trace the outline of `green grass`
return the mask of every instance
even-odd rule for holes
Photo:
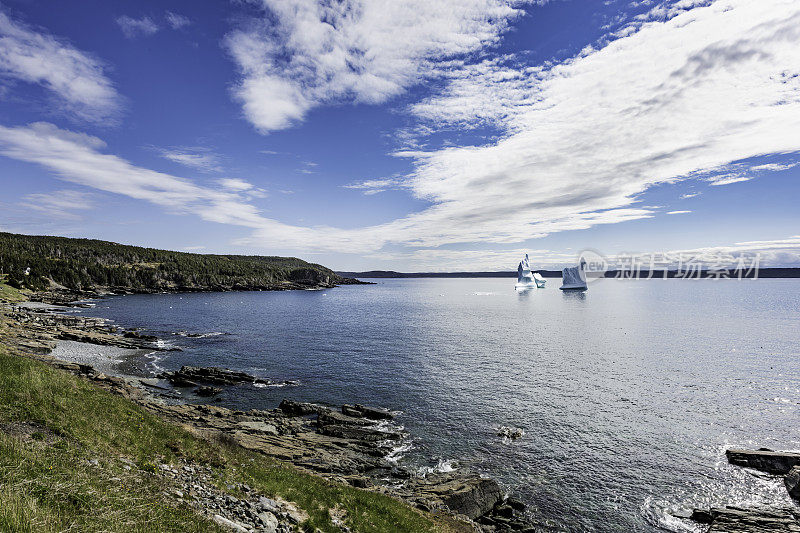
[[[202,439],[184,429],[166,423],[131,402],[107,392],[90,383],[34,360],[14,355],[0,345],[0,532],[67,531],[218,531],[216,526],[187,506],[161,496],[169,482],[151,473],[157,464],[184,460],[212,467],[219,487],[243,481],[267,496],[278,496],[294,502],[311,516],[303,528],[308,531],[320,530],[333,533],[341,530],[330,521],[329,508],[343,509],[349,526],[358,532],[410,532],[451,531],[451,526],[387,496],[329,482],[242,448]],[[133,461],[138,467],[125,471],[122,459]],[[100,466],[89,464],[95,458]]]
[[[5,276],[0,275],[0,300],[4,300],[8,302],[18,302],[23,301],[27,299],[24,293],[20,290],[5,284]]]

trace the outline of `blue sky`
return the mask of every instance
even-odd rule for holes
[[[606,254],[680,251],[699,255],[760,253],[768,266],[800,266],[800,213],[795,202],[800,190],[800,4],[791,0],[621,0],[595,1],[417,0],[316,2],[308,0],[109,2],[87,0],[71,3],[6,0],[0,10],[0,230],[97,238],[132,244],[198,252],[295,255],[339,269],[450,270],[512,269],[526,250],[536,265],[557,266],[573,262],[579,251],[590,247]]]

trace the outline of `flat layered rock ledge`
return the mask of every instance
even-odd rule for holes
[[[497,482],[465,469],[424,475],[396,464],[391,458],[407,435],[391,422],[395,416],[390,410],[358,404],[337,407],[284,400],[277,409],[242,411],[209,404],[168,403],[171,394],[158,379],[123,377],[106,374],[88,365],[59,360],[49,355],[57,340],[61,339],[116,346],[155,349],[158,345],[157,339],[129,330],[121,330],[98,320],[21,307],[0,304],[0,311],[7,326],[0,338],[0,342],[21,349],[24,355],[83,378],[205,438],[227,442],[291,464],[305,471],[336,482],[402,499],[424,511],[451,515],[471,525],[477,532],[536,532],[525,517],[525,504],[507,496]],[[214,395],[223,387],[242,384],[287,385],[297,382],[273,382],[223,368],[186,366],[177,371],[165,373],[162,377],[174,387],[192,387],[198,395]],[[220,517],[220,524],[225,526],[225,518]]]
[[[732,506],[721,508],[713,508],[709,510],[694,510],[690,518],[702,524],[709,524],[708,533],[774,533],[783,532],[800,533],[800,512],[795,508],[775,509],[743,508]]]
[[[722,508],[694,509],[688,518],[702,524],[708,524],[708,533],[800,533],[800,507],[768,508],[764,507],[748,508],[733,506],[727,506]],[[776,451],[765,448],[753,450],[731,448],[726,451],[726,456],[730,464],[753,469],[778,477],[782,476],[786,488],[789,494],[796,502],[800,502],[800,453]]]

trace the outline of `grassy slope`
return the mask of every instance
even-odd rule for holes
[[[247,483],[261,493],[293,501],[311,515],[304,529],[339,532],[331,522],[327,510],[337,506],[346,510],[348,525],[356,532],[410,532],[449,531],[449,526],[434,523],[431,517],[389,497],[329,482],[240,448],[204,440],[179,427],[168,424],[129,401],[109,393],[88,382],[34,360],[14,355],[14,349],[0,345],[0,531],[118,531],[126,533],[152,531],[218,531],[216,526],[187,506],[162,496],[169,482],[153,474],[158,463],[177,463],[179,459],[213,467],[221,488],[232,482]],[[0,294],[15,299],[20,294],[0,283]],[[130,470],[125,470],[125,459],[136,465]],[[100,466],[93,466],[89,461],[97,459]]]

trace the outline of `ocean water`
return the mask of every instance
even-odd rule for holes
[[[184,349],[143,360],[141,372],[178,368],[184,364],[226,366],[268,378],[300,380],[298,387],[272,388],[238,387],[224,391],[221,404],[241,408],[273,408],[284,398],[335,404],[359,402],[403,411],[398,420],[412,436],[411,447],[401,461],[416,467],[466,465],[492,476],[529,505],[532,519],[545,531],[693,531],[693,524],[673,517],[671,512],[698,506],[733,504],[791,505],[780,481],[725,464],[724,449],[729,446],[800,449],[800,280],[703,280],[599,281],[585,293],[562,293],[551,278],[546,289],[516,293],[513,279],[389,279],[367,286],[347,286],[325,291],[263,292],[124,296],[105,299],[85,314],[105,317],[127,326],[142,326]],[[522,427],[525,436],[513,443],[495,435],[498,426]],[[208,334],[198,339],[173,334],[179,331]]]

